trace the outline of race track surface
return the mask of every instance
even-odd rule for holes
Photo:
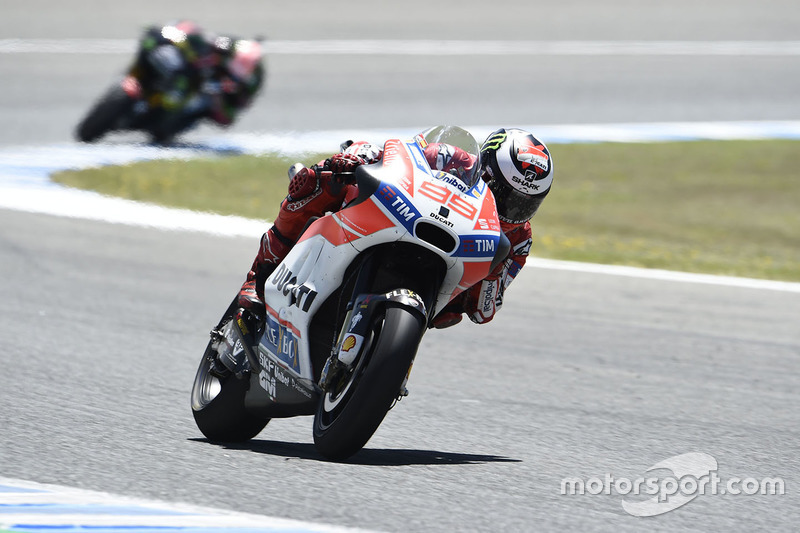
[[[347,464],[326,463],[313,449],[310,417],[274,421],[248,445],[220,446],[207,443],[193,424],[188,393],[208,332],[238,288],[256,250],[258,236],[228,237],[193,231],[171,231],[0,209],[0,363],[0,476],[121,495],[379,531],[656,531],[792,530],[798,521],[798,369],[800,365],[800,295],[791,291],[704,284],[537,267],[525,268],[512,286],[498,320],[484,326],[468,324],[426,335],[414,366],[409,396],[394,408],[367,447]],[[483,125],[800,119],[800,57],[796,55],[519,55],[514,57],[281,53],[271,57],[268,89],[232,133],[325,129],[413,127],[442,122]],[[148,23],[188,15],[222,31],[265,34],[275,42],[382,39],[601,41],[795,41],[800,12],[793,2],[773,2],[769,10],[749,1],[678,2],[633,8],[629,2],[561,2],[560,7],[534,2],[407,3],[381,7],[361,1],[335,13],[328,2],[239,2],[240,10],[187,1],[116,4],[87,0],[66,4],[15,0],[4,2],[0,39],[131,39]],[[0,52],[0,147],[68,144],[75,123],[128,60],[124,53],[37,52]],[[623,495],[625,483],[593,495],[598,481],[677,476],[689,489],[711,457],[725,494],[703,494],[672,511],[644,518],[643,496]],[[730,494],[726,481],[780,477],[786,494]],[[566,479],[584,481],[586,494],[561,494]],[[672,470],[647,470],[672,458]],[[678,493],[654,509],[682,502]],[[9,508],[0,503],[0,530]]]

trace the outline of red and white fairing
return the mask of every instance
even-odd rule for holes
[[[325,301],[342,283],[346,269],[362,252],[380,244],[403,241],[427,248],[441,257],[448,268],[433,309],[427,311],[433,317],[456,296],[488,275],[500,242],[501,230],[493,195],[482,180],[470,188],[453,175],[431,169],[424,156],[425,139],[419,136],[411,140],[392,139],[385,142],[382,163],[369,166],[370,173],[382,182],[367,200],[316,220],[266,281],[264,294],[268,313],[266,341],[259,345],[262,359],[265,351],[278,359],[285,370],[302,379],[312,379],[309,343],[309,326],[311,319]],[[266,376],[262,371],[262,379],[274,379],[275,373]],[[261,383],[269,393],[269,383]]]

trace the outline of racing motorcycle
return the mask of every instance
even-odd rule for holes
[[[191,128],[207,114],[208,102],[202,95],[207,94],[219,94],[225,81],[223,74],[213,64],[214,58],[209,55],[191,65],[185,65],[176,45],[187,39],[180,25],[168,26],[156,32],[175,40],[176,46],[145,46],[145,42],[153,37],[148,34],[141,41],[135,59],[122,79],[111,86],[92,107],[76,128],[76,138],[83,142],[93,142],[112,131],[142,131],[150,135],[154,143],[165,143],[171,141],[173,137]],[[260,63],[262,59],[260,47],[254,47],[258,55],[254,60]],[[262,66],[258,65],[258,77],[263,76]],[[222,38],[222,42],[231,43],[230,39]],[[201,76],[201,70],[208,73]]]
[[[479,163],[455,175],[431,169],[422,151],[428,143],[444,143],[464,149],[479,162],[478,142],[462,128],[438,126],[408,140],[392,139],[386,141],[381,162],[358,167],[352,177],[358,188],[358,197],[339,211],[310,221],[297,243],[264,282],[266,317],[259,319],[232,302],[215,328],[197,371],[191,395],[191,406],[198,429],[212,442],[246,441],[260,433],[272,418],[314,415],[313,436],[316,449],[329,460],[346,460],[366,444],[394,404],[408,393],[406,386],[420,342],[435,316],[456,296],[486,276],[507,254],[511,245],[500,227],[493,194],[479,177]]]

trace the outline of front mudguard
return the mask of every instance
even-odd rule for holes
[[[418,315],[424,322],[428,319],[427,315],[426,304],[420,295],[408,289],[397,289],[381,294],[361,294],[356,297],[350,307],[343,323],[338,341],[331,356],[327,361],[322,371],[319,384],[322,391],[327,391],[343,374],[351,369],[354,363],[368,347],[370,337],[374,321],[385,315],[387,308],[396,307],[403,307],[413,314]]]

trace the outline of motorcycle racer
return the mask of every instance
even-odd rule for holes
[[[153,129],[154,139],[158,142],[167,142],[176,134],[192,126],[201,118],[209,118],[220,125],[227,126],[233,123],[239,113],[248,106],[263,83],[262,47],[257,40],[249,40],[210,34],[191,21],[184,21],[147,29],[141,41],[139,56],[128,83],[135,83],[142,70],[154,73],[162,90],[160,103],[165,115]]]
[[[428,143],[423,152],[431,168],[458,176],[479,165],[482,178],[494,194],[502,230],[512,244],[509,253],[488,276],[453,299],[433,320],[433,327],[440,328],[450,327],[460,322],[464,313],[475,323],[482,324],[491,321],[502,305],[504,292],[525,264],[532,242],[530,220],[551,188],[553,173],[552,157],[545,145],[528,132],[518,129],[498,129],[487,137],[480,149],[480,162],[459,148],[442,143]],[[339,175],[352,172],[360,165],[376,163],[382,159],[383,151],[380,146],[365,141],[347,142],[339,153],[308,168],[296,164],[290,171],[288,194],[281,204],[279,213],[272,227],[262,235],[258,252],[239,294],[238,304],[261,317],[265,311],[262,292],[265,280],[296,242],[308,221],[329,211],[337,211],[358,195],[357,185],[342,182]]]

